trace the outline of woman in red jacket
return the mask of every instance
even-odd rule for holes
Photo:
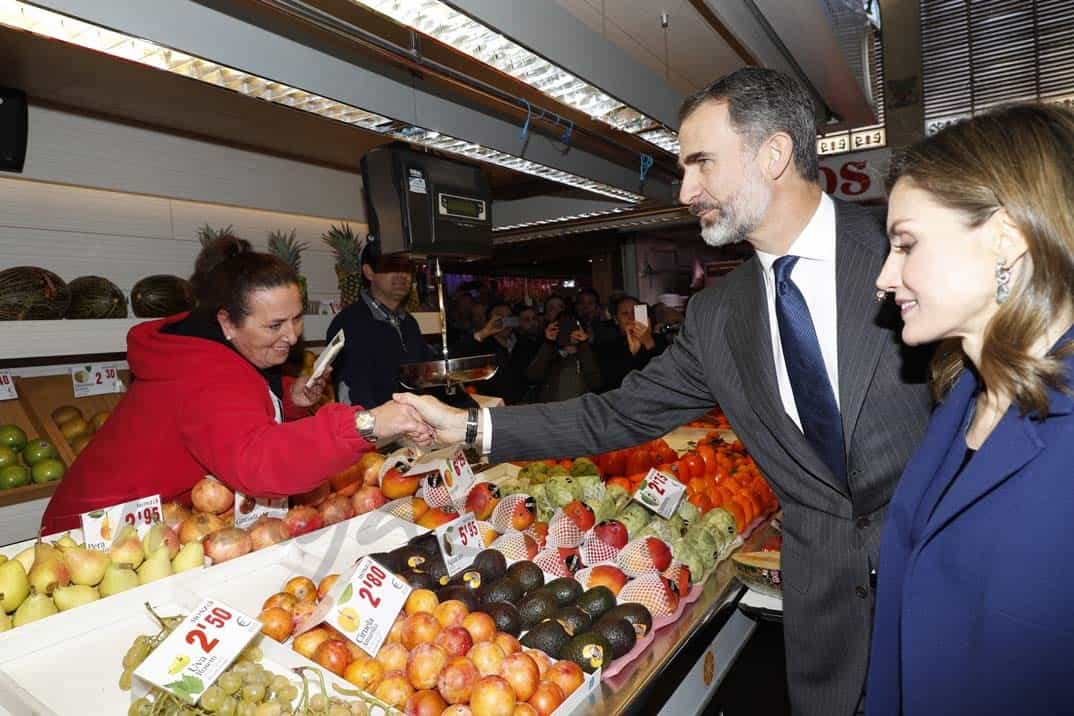
[[[283,377],[280,369],[302,333],[302,303],[297,277],[289,266],[273,256],[252,251],[247,241],[227,236],[206,247],[199,256],[192,281],[199,306],[193,312],[139,324],[129,332],[127,358],[135,380],[102,429],[74,463],[49,504],[42,520],[42,535],[78,527],[83,512],[158,493],[163,501],[182,499],[202,476],[210,473],[234,489],[256,497],[278,497],[310,491],[381,442],[403,434],[422,445],[432,442],[427,427],[410,407],[391,402],[369,409],[332,403],[310,414],[324,387],[324,377],[312,383]]]

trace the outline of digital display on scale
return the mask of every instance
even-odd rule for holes
[[[481,221],[486,220],[486,205],[485,201],[444,193],[440,193],[438,199],[438,214]]]

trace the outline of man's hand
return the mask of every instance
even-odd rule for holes
[[[393,400],[400,405],[416,412],[423,421],[435,431],[436,443],[446,445],[463,442],[465,438],[467,417],[466,410],[451,407],[431,396],[420,396],[409,393],[398,393],[393,395]]]
[[[544,331],[544,335],[547,341],[556,342],[560,331],[560,326],[558,322],[552,322],[547,325]]]
[[[310,382],[307,376],[299,376],[293,384],[291,392],[291,401],[295,406],[308,408],[316,405],[322,396],[328,380],[331,374],[331,367],[330,365],[317,380]]]
[[[649,326],[636,321],[631,321],[626,328],[626,335],[629,349],[632,355],[636,355],[642,346],[651,351],[655,349],[655,342],[652,336]]]
[[[380,444],[392,441],[401,435],[405,436],[415,443],[424,447],[433,444],[436,435],[434,429],[424,421],[418,411],[407,405],[393,401],[389,401],[369,411],[375,416],[374,434]]]
[[[575,345],[583,343],[589,340],[590,336],[583,328],[579,327],[572,331],[570,335],[571,343]]]
[[[499,315],[489,320],[484,327],[474,333],[474,337],[478,342],[482,342],[489,337],[498,334],[503,328],[503,319]]]

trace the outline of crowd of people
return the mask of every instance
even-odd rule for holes
[[[506,404],[558,401],[589,393],[601,393],[618,387],[629,372],[642,368],[672,342],[684,315],[679,310],[660,304],[646,308],[646,321],[638,320],[635,308],[641,304],[636,297],[615,293],[606,304],[595,290],[585,287],[572,299],[552,293],[541,305],[511,304],[491,297],[486,304],[467,289],[460,289],[452,297],[448,323],[449,349],[453,356],[495,354],[499,370],[494,377],[476,387],[480,393],[502,398]]]

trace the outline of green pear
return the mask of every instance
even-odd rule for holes
[[[99,591],[94,586],[78,585],[76,584],[58,588],[53,592],[52,597],[56,607],[61,612],[100,599]]]
[[[11,617],[7,614],[1,611],[0,612],[0,632],[4,632],[13,628]]]
[[[29,582],[32,589],[39,593],[49,595],[55,588],[68,585],[70,581],[70,575],[59,551],[47,542],[42,541],[35,544],[35,554],[34,563],[28,574]]]
[[[19,627],[57,613],[57,607],[51,598],[47,594],[33,592],[19,607],[14,614],[13,627]]]
[[[155,523],[151,527],[143,539],[143,548],[146,555],[152,554],[157,548],[163,544],[168,545],[169,555],[169,559],[173,559],[177,554],[180,548],[178,536],[173,529],[162,523]]]
[[[27,573],[29,573],[34,561],[35,548],[34,546],[30,546],[16,555],[14,559],[20,562]]]
[[[101,597],[107,597],[130,589],[139,586],[138,576],[129,564],[120,564],[112,563],[108,567],[103,578],[98,587]]]
[[[27,574],[21,562],[17,560],[10,560],[0,565],[0,612],[5,614],[15,611],[18,607],[29,595],[30,588]]]
[[[78,542],[77,542],[71,537],[69,532],[66,532],[59,540],[54,543],[55,546],[60,549],[80,546]]]
[[[202,568],[204,565],[204,551],[203,544],[199,541],[192,541],[184,545],[172,561],[173,572],[177,573],[193,569]]]
[[[109,552],[109,556],[112,562],[118,564],[130,564],[132,568],[137,568],[145,558],[145,554],[142,543],[133,527],[126,525],[120,530],[115,539]]]
[[[110,562],[109,556],[100,551],[84,548],[77,545],[61,549],[64,562],[68,570],[71,582],[76,585],[95,586],[102,580],[106,569]]]
[[[173,571],[169,555],[169,550],[168,546],[163,544],[155,550],[138,569],[137,572],[140,584],[147,584],[171,575]]]

